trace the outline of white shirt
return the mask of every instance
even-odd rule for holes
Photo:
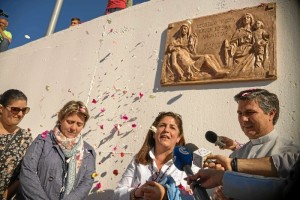
[[[154,160],[155,159],[154,150],[152,149],[149,153],[150,157],[153,159],[152,164],[148,165],[139,164],[135,162],[135,158],[133,158],[127,168],[118,184],[118,185],[114,192],[114,200],[130,200],[130,191],[134,189],[143,185],[147,181],[151,181],[153,177],[158,182],[168,175],[172,176],[175,181],[177,186],[181,184],[184,187],[189,190],[189,187],[184,179],[186,177],[186,173],[177,169],[173,163],[172,159],[163,165],[160,172],[159,171]],[[192,168],[195,173],[200,169],[194,165]],[[187,196],[191,196],[186,198],[184,199],[194,199],[192,195],[185,194]],[[157,178],[156,172],[159,172],[159,176]],[[153,170],[152,168],[153,165]]]

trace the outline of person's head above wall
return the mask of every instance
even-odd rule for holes
[[[8,27],[8,20],[6,18],[2,17],[0,17],[0,27],[3,31],[4,30]]]
[[[72,19],[71,18],[70,27],[75,26],[81,24],[81,22],[80,18],[74,17]]]

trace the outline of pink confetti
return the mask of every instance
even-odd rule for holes
[[[139,98],[142,98],[144,95],[142,92],[139,92]]]
[[[135,124],[134,122],[131,126],[133,127],[131,128],[136,128],[137,126],[136,122]]]
[[[113,149],[113,151],[116,151],[117,150],[117,146],[116,145]]]
[[[98,189],[101,189],[102,185],[99,181],[96,185],[97,190]]]
[[[180,182],[180,185],[178,187],[180,190],[184,190],[185,192],[185,188]]]
[[[104,129],[104,125],[101,125],[99,126],[102,131]]]
[[[123,120],[127,121],[128,119],[128,117],[125,113],[122,117]]]
[[[115,124],[114,127],[117,131],[118,135],[120,134],[120,130],[121,126],[120,124]]]
[[[120,125],[118,124],[116,124],[115,123],[114,128],[119,131],[120,129]]]
[[[106,111],[106,109],[105,108],[101,108],[100,111],[102,113]]]
[[[126,153],[122,152],[120,153],[121,157],[124,157],[126,155],[124,154]]]
[[[42,133],[42,138],[46,138],[48,133],[50,132],[47,130]]]
[[[95,100],[94,98],[92,101],[93,104],[96,104],[97,102],[96,98]]]

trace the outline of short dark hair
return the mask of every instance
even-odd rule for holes
[[[81,22],[80,18],[74,17],[75,18],[71,18],[71,22],[76,20],[77,21]]]
[[[276,94],[272,93],[267,90],[263,89],[249,89],[240,92],[234,96],[235,101],[237,102],[242,101],[250,101],[255,100],[258,104],[261,109],[266,113],[271,113],[269,112],[274,111],[275,113],[273,120],[273,125],[275,125],[279,117],[280,108],[279,107],[279,100]]]
[[[10,101],[21,100],[25,100],[27,103],[27,98],[25,94],[21,91],[16,89],[10,89],[6,91],[1,95],[0,96],[0,104],[3,106],[7,106],[12,102]]]

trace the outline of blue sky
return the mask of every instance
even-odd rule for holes
[[[15,48],[45,36],[48,29],[48,26],[51,19],[52,13],[56,3],[56,0],[0,0],[0,7],[5,13],[9,15],[8,19],[9,23],[7,30],[11,32],[13,36],[12,42],[10,45],[9,49]],[[107,4],[107,0],[64,0],[62,5],[61,10],[56,26],[55,32],[63,30],[69,27],[71,17],[78,17],[84,22],[88,21],[103,15]],[[134,5],[148,1],[149,0],[133,0]],[[30,39],[25,38],[25,34],[26,35],[30,36]]]

